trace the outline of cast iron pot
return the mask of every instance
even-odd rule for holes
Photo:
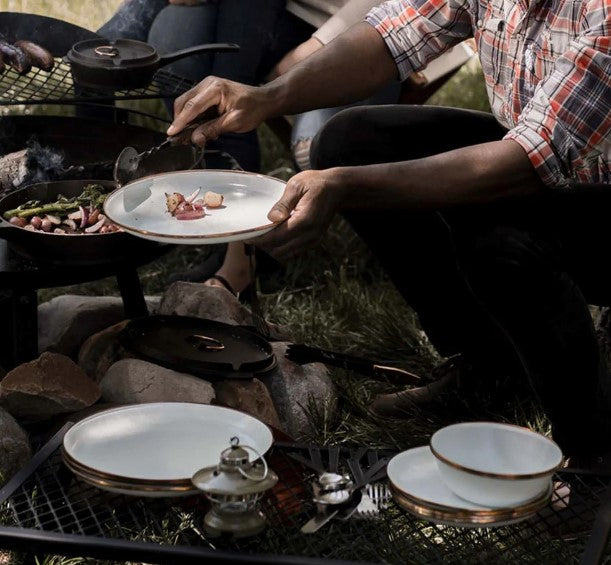
[[[78,196],[85,185],[93,183],[102,185],[110,192],[116,188],[116,183],[106,180],[70,180],[34,184],[14,192],[0,199],[0,238],[7,240],[17,252],[40,262],[58,264],[88,264],[105,263],[111,260],[119,260],[123,258],[136,257],[140,254],[162,248],[158,243],[138,238],[123,232],[115,232],[100,234],[60,234],[29,231],[11,224],[3,216],[6,211],[13,209],[26,202],[35,199],[43,202],[54,202],[60,194],[69,197]]]
[[[156,71],[161,67],[188,56],[197,54],[229,52],[239,50],[239,45],[226,43],[199,45],[160,56],[153,46],[145,42],[129,39],[111,40],[101,38],[85,40],[75,43],[65,57],[70,64],[74,81],[82,86],[117,90],[143,88],[150,84]]]

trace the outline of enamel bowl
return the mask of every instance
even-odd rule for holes
[[[525,428],[513,425],[489,422],[466,422],[448,426],[438,430],[430,439],[430,449],[435,457],[442,480],[458,496],[468,501],[485,506],[498,508],[516,506],[537,497],[550,488],[553,474],[562,464],[562,452],[556,443],[542,435]]]

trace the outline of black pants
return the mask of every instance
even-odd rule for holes
[[[609,212],[611,208],[611,188],[606,185],[583,185],[569,189],[554,188],[534,196],[509,199],[494,203],[433,211],[377,210],[352,211],[345,216],[375,254],[402,295],[417,312],[425,332],[442,355],[461,353],[472,360],[517,366],[527,374],[552,423],[553,436],[567,455],[592,454],[611,448],[611,384],[598,347],[588,304],[611,305],[611,277]],[[315,168],[399,161],[418,158],[473,144],[501,139],[505,131],[491,115],[472,111],[422,106],[374,106],[348,109],[331,120],[314,141],[311,158]]]

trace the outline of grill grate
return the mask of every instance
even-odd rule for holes
[[[75,86],[72,78],[70,64],[65,62],[61,59],[56,59],[56,64],[52,71],[46,72],[35,68],[26,75],[19,75],[13,68],[8,68],[0,77],[0,105],[39,104],[53,104],[106,102],[120,100],[129,100],[163,98],[172,98],[178,96],[193,86],[191,81],[163,70],[157,71],[151,84],[142,89],[111,91]]]
[[[0,491],[0,546],[10,549],[162,563],[220,562],[279,563],[321,563],[328,560],[400,564],[461,563],[537,563],[599,563],[604,555],[608,561],[611,554],[607,544],[611,498],[608,478],[566,471],[556,478],[570,483],[577,503],[561,512],[548,507],[528,521],[498,528],[462,528],[439,525],[417,519],[393,503],[374,520],[357,519],[330,522],[315,534],[305,535],[299,530],[315,513],[310,490],[311,481],[321,469],[357,472],[370,482],[382,479],[390,453],[364,449],[322,448],[276,443],[268,457],[269,465],[280,477],[279,483],[265,499],[262,508],[268,519],[268,528],[258,536],[241,540],[208,537],[201,527],[202,519],[209,506],[203,497],[168,500],[131,497],[104,492],[79,481],[62,463],[59,448],[67,425],[35,456],[30,467],[23,470]]]

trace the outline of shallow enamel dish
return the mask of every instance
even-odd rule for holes
[[[465,526],[497,526],[515,522],[529,517],[546,505],[552,494],[551,486],[537,497],[521,505],[511,508],[496,508],[475,504],[459,497],[443,481],[434,456],[427,445],[402,452],[391,459],[387,467],[387,473],[394,499],[401,506],[419,517],[442,523]]]
[[[272,443],[272,432],[264,423],[249,415],[232,409],[201,404],[168,402],[131,405],[108,410],[95,414],[76,423],[64,436],[63,448],[68,457],[82,470],[103,479],[140,485],[159,486],[165,482],[169,486],[184,486],[199,468],[218,464],[221,451],[229,447],[231,437],[238,437],[241,444],[249,445],[261,454],[267,452]]]
[[[101,477],[95,474],[88,473],[78,466],[72,464],[69,459],[64,458],[64,462],[67,468],[71,470],[77,477],[88,484],[104,490],[118,494],[155,498],[165,498],[191,496],[200,494],[200,491],[191,485],[179,486],[155,486],[148,484],[126,483]]]
[[[171,172],[141,178],[114,191],[105,201],[104,210],[107,217],[130,234],[146,239],[164,243],[196,245],[224,243],[254,238],[271,230],[276,224],[269,221],[267,215],[273,206],[282,196],[286,183],[273,177],[240,171],[206,169]],[[213,209],[206,209],[205,217],[194,220],[178,220],[167,211],[165,194],[175,192],[188,196],[199,188],[201,198],[209,190],[223,195],[223,206]]]

